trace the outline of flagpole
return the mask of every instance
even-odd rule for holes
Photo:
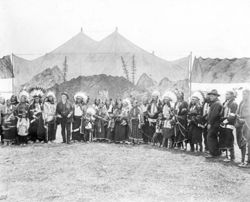
[[[192,89],[192,52],[190,52],[189,59],[189,96],[191,99]]]
[[[12,80],[12,94],[15,94],[15,89],[14,91],[15,86],[14,88],[15,85],[14,80],[15,79],[14,74],[14,57],[12,52],[11,56],[12,66],[12,71],[13,75]]]

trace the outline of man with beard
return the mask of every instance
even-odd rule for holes
[[[61,131],[63,142],[64,143],[70,144],[71,128],[72,116],[73,112],[73,108],[70,102],[68,101],[69,97],[67,93],[65,92],[64,91],[61,95],[61,100],[57,105],[56,109],[56,113],[61,125]]]
[[[218,98],[220,96],[217,91],[215,89],[208,93],[210,100],[210,109],[209,109],[207,121],[208,121],[208,127],[207,125],[208,130],[207,141],[210,155],[206,157],[208,158],[214,158],[220,156],[219,144],[218,139],[218,135],[220,124],[220,122],[222,110],[223,107]]]
[[[237,142],[239,147],[241,151],[241,155],[242,159],[240,164],[238,165],[241,167],[245,167],[249,165],[250,163],[250,90],[248,89],[247,89],[243,91],[243,99],[241,102],[237,111],[236,131],[237,137]],[[246,148],[248,149],[248,158],[247,162],[245,162]]]

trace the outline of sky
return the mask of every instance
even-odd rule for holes
[[[112,32],[118,27],[119,33],[140,47],[150,52],[154,51],[156,55],[167,60],[172,60],[187,56],[192,51],[193,55],[197,57],[227,58],[244,57],[250,57],[250,0],[186,0],[22,0],[0,0],[0,57],[13,53],[29,59],[37,57],[51,51],[80,32],[82,26],[83,32],[95,40],[101,40]]]

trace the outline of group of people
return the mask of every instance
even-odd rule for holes
[[[177,90],[173,91],[168,91],[161,97],[159,92],[155,91],[150,97],[145,97],[140,101],[134,98],[127,98],[122,100],[102,99],[94,99],[92,102],[85,93],[80,92],[75,94],[71,103],[69,95],[65,92],[61,93],[61,99],[57,103],[55,94],[36,87],[31,89],[28,94],[26,90],[21,91],[18,97],[14,95],[8,100],[0,99],[0,128],[1,140],[3,144],[12,144],[23,145],[29,143],[42,142],[51,143],[55,141],[58,124],[61,125],[61,132],[63,143],[69,144],[73,142],[86,142],[99,141],[112,143],[143,144],[148,144],[157,145],[161,147],[180,149],[185,150],[205,152],[209,154],[206,158],[215,158],[220,156],[224,151],[226,155],[225,161],[235,161],[234,140],[234,133],[236,133],[237,143],[241,151],[241,160],[240,167],[246,167],[250,162],[250,90],[243,90],[243,100],[239,105],[235,102],[236,94],[234,91],[228,91],[226,95],[226,99],[224,103],[220,103],[217,90],[213,90],[205,95],[200,91],[194,92],[190,98],[189,102],[185,101],[183,92]],[[248,160],[244,159],[248,151]]]

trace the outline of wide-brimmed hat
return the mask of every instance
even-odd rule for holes
[[[219,96],[221,95],[217,93],[219,92],[215,89],[211,90],[209,93],[208,91],[208,95],[212,95]]]
[[[69,96],[67,92],[62,92],[61,95],[65,95],[69,100]]]

